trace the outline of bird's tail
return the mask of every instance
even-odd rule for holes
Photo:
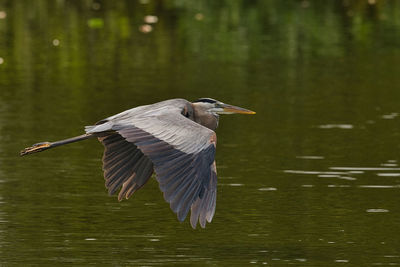
[[[43,151],[52,148],[62,145],[71,143],[83,140],[90,138],[95,137],[95,135],[90,133],[91,134],[85,134],[67,139],[62,140],[53,142],[44,142],[38,143],[24,149],[20,152],[20,156],[22,156],[26,155]]]

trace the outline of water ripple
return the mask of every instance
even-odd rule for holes
[[[322,156],[313,156],[309,155],[311,156],[296,156],[296,158],[301,159],[314,159],[312,160],[324,159],[324,157]]]
[[[392,119],[396,118],[399,114],[394,112],[394,113],[387,114],[383,115],[382,116],[383,119]]]
[[[386,209],[385,209],[367,209],[366,212],[371,213],[385,213],[390,211]]]
[[[315,171],[295,170],[284,170],[283,172],[287,173],[298,174],[317,175],[321,178],[335,178],[340,179],[353,181],[358,179],[357,178],[349,176],[349,174],[356,174],[353,172],[342,172],[322,171]]]
[[[335,170],[352,171],[391,171],[395,170],[396,171],[400,171],[400,168],[381,167],[331,167],[328,169]]]
[[[257,190],[262,191],[276,191],[277,189],[278,188],[271,187],[268,187],[264,188],[260,188]]]
[[[394,188],[400,188],[400,185],[360,185],[357,187],[362,188],[374,188],[379,189]]]
[[[377,176],[388,177],[396,177],[400,176],[400,173],[377,173]]]
[[[324,124],[326,125],[321,125],[317,126],[318,128],[323,129],[335,129],[333,128],[342,129],[352,129],[355,127],[351,124]]]

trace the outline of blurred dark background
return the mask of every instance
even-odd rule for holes
[[[266,265],[331,266],[341,264],[357,266],[400,264],[399,192],[400,184],[399,154],[400,44],[400,2],[393,0],[280,1],[234,0],[219,1],[155,0],[124,1],[0,0],[0,265],[74,265],[156,266],[160,265],[229,266]],[[256,116],[227,116],[221,118],[218,134],[217,160],[219,181],[216,216],[206,229],[191,230],[188,220],[180,224],[165,202],[154,178],[129,200],[118,203],[116,197],[107,197],[101,167],[102,146],[93,140],[71,145],[20,159],[19,150],[38,141],[51,141],[81,134],[84,126],[129,108],[176,97],[194,100],[200,97],[209,97],[257,111]]]

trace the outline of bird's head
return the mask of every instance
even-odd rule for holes
[[[228,104],[226,104],[217,100],[210,98],[201,98],[193,102],[193,107],[194,105],[195,109],[199,109],[205,112],[207,112],[217,116],[220,114],[256,114],[256,112],[246,109]]]

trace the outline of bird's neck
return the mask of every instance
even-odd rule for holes
[[[218,126],[219,119],[219,115],[205,111],[196,111],[194,114],[194,121],[212,130],[215,130]]]

